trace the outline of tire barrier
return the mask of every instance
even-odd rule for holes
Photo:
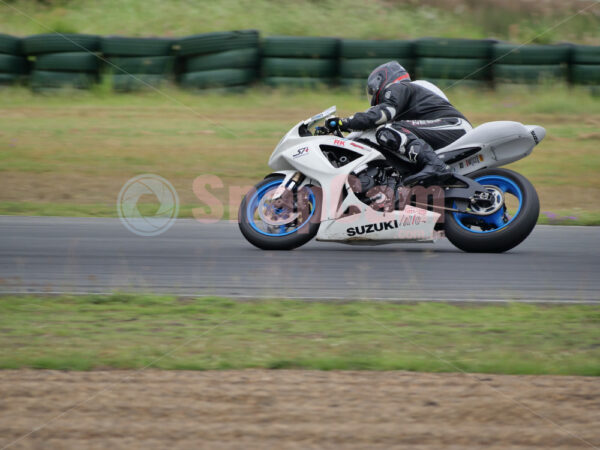
[[[454,86],[475,87],[485,87],[489,85],[492,72],[490,58],[495,41],[489,40],[450,39],[436,38],[423,38],[415,41],[415,53],[417,57],[415,71],[417,78],[426,80],[435,83],[441,83],[446,87]]]
[[[11,36],[0,34],[0,85],[8,85],[13,84],[21,80],[29,72],[29,68],[27,60],[21,53],[21,40]]]
[[[64,53],[51,53],[38,55],[35,60],[35,70],[54,71],[81,72],[98,72],[100,60],[94,53],[78,52],[66,52]]]
[[[586,85],[600,85],[600,46],[590,46],[576,45],[572,47],[570,66],[570,74],[569,78],[572,83]]]
[[[263,57],[302,58],[329,59],[336,59],[338,56],[339,44],[339,40],[335,38],[319,37],[274,36],[264,38],[262,46],[262,53]]]
[[[480,58],[466,59],[462,58],[458,59],[425,57],[419,58],[417,69],[418,77],[424,79],[438,79],[471,80],[489,80],[490,72],[489,60]]]
[[[255,30],[244,30],[240,31],[235,31],[223,32],[200,34],[186,37],[179,39],[177,46],[179,56],[192,56],[213,53],[218,53],[233,50],[249,48],[257,48],[259,44],[259,33]]]
[[[187,72],[182,75],[180,82],[183,87],[194,89],[205,89],[229,87],[236,87],[245,86],[251,83],[256,77],[256,69],[218,69],[216,70],[207,70],[191,72]]]
[[[507,84],[518,83],[533,84],[543,82],[549,82],[565,81],[568,72],[567,67],[571,50],[569,45],[519,45],[504,43],[499,43],[494,46],[492,57],[494,62],[493,71],[494,82]]]
[[[229,32],[209,33],[191,36],[179,40],[177,47],[180,57],[178,75],[178,81],[183,88],[199,90],[229,88],[241,89],[255,81],[258,75],[259,55],[259,34],[255,29]]]
[[[273,36],[261,39],[257,30],[241,30],[199,34],[180,38],[153,38],[51,33],[19,38],[0,33],[0,85],[29,81],[29,85],[37,91],[65,88],[88,89],[102,79],[109,80],[116,91],[131,91],[158,87],[165,82],[174,81],[186,89],[241,91],[258,80],[269,86],[309,87],[319,85],[337,85],[344,89],[363,90],[367,76],[376,67],[391,60],[397,60],[407,69],[413,78],[429,80],[442,87],[459,86],[490,89],[496,83],[546,83],[567,82],[578,85],[600,86],[600,46],[563,44],[551,45],[519,45],[486,39],[480,40],[437,38],[430,37],[413,40],[364,40],[327,37]]]
[[[376,41],[347,39],[343,39],[340,43],[339,76],[341,80],[340,84],[343,86],[354,86],[360,81],[363,90],[365,81],[369,74],[378,66],[391,60],[395,60],[402,64],[411,75],[414,69],[414,45],[413,41],[394,40],[386,40]]]
[[[162,84],[168,82],[174,70],[176,40],[168,38],[136,38],[116,36],[102,37],[100,47],[105,59],[103,77],[108,79],[115,91],[128,92],[157,88]]]
[[[467,59],[475,58],[484,59],[489,59],[495,40],[446,39],[447,38],[423,38],[415,41],[415,52],[418,57],[439,57],[444,58]]]
[[[33,90],[38,92],[51,91],[68,87],[76,89],[88,89],[98,80],[95,74],[80,72],[56,71],[35,70],[32,72],[30,82]]]
[[[307,87],[321,84],[328,85],[334,85],[338,70],[339,40],[335,38],[280,36],[272,36],[264,39],[261,50],[262,55],[260,72],[264,83],[271,86]]]
[[[516,84],[529,84],[560,81],[565,79],[566,75],[566,68],[559,65],[520,65],[494,64],[494,81],[497,83]]]
[[[277,87],[305,88],[321,86],[330,86],[335,83],[335,79],[308,77],[282,77],[270,76],[262,79],[262,82],[268,86]]]
[[[34,55],[50,53],[77,52],[90,52],[94,53],[100,51],[100,37],[95,35],[50,33],[52,34],[42,34],[26,37],[21,40],[23,53],[27,55]]]
[[[51,91],[67,87],[78,89],[88,89],[98,81],[100,62],[99,56],[100,46],[100,37],[95,35],[50,33],[31,36],[21,39],[22,52],[30,59],[32,70],[30,77],[30,85],[34,91]]]

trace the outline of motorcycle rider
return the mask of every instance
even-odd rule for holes
[[[426,180],[440,182],[451,176],[451,169],[436,154],[434,150],[450,144],[459,138],[472,128],[465,116],[452,106],[442,91],[427,81],[412,81],[406,69],[396,61],[391,61],[377,67],[369,76],[367,82],[367,92],[371,106],[366,112],[359,112],[347,118],[333,118],[327,121],[326,127],[331,130],[337,126],[342,131],[357,131],[377,128],[376,139],[383,148],[399,153],[403,159],[415,165],[418,172],[402,181],[404,185],[412,185]]]

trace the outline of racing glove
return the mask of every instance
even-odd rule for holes
[[[325,122],[325,128],[327,128],[330,132],[334,131],[339,128],[342,131],[350,131],[347,127],[347,119],[342,119],[338,117],[334,117],[327,119]]]

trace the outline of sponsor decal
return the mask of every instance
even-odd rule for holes
[[[412,120],[406,121],[415,126],[430,125],[437,124],[442,122],[441,119],[435,119],[431,120]]]
[[[483,155],[480,154],[469,158],[464,161],[466,167],[477,164],[484,161],[484,159]],[[461,167],[462,169],[462,164]]]
[[[297,158],[305,155],[308,154],[309,149],[308,147],[305,147],[298,149],[296,153],[291,156],[295,159]]]
[[[334,145],[336,145],[344,147],[345,145],[345,141],[339,139],[335,139],[334,141]]]
[[[418,225],[427,221],[427,218],[420,214],[407,215],[402,219],[398,220],[398,219],[382,222],[347,228],[346,231],[348,237],[350,237],[372,233],[381,231],[392,230],[413,225]]]
[[[364,147],[353,142],[351,142],[350,145],[360,149],[364,149]]]

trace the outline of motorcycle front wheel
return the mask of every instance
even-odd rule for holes
[[[449,211],[445,215],[445,223],[444,227],[446,236],[456,247],[467,252],[482,252],[499,253],[507,251],[518,245],[531,233],[538,219],[540,206],[537,192],[531,183],[523,176],[511,170],[505,169],[486,169],[469,176],[479,183],[487,187],[489,192],[493,193],[502,204],[498,210],[489,215],[479,215],[453,212]],[[447,206],[456,207],[450,201]]]
[[[285,177],[278,175],[274,175],[258,183],[242,200],[238,214],[238,223],[241,232],[250,243],[263,250],[290,250],[301,246],[308,242],[317,234],[320,223],[320,197],[318,193],[318,189],[312,186],[304,186],[296,192],[287,191],[284,198],[273,199],[277,189],[282,183]]]

